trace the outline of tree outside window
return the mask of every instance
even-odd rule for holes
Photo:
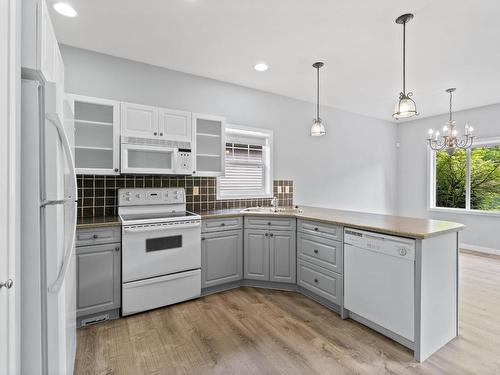
[[[500,144],[491,142],[483,142],[466,151],[458,150],[451,156],[444,151],[439,151],[435,153],[435,207],[456,208],[487,211],[500,211]]]

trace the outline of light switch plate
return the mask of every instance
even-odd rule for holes
[[[193,189],[193,195],[195,196],[199,195],[199,188],[198,186],[194,186]]]

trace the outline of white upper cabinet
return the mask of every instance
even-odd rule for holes
[[[76,95],[67,95],[68,98],[72,103],[74,114],[75,136],[75,165],[77,174],[115,175],[119,174],[120,160],[120,148],[119,135],[120,129],[119,102],[105,99],[95,98]]]
[[[42,0],[22,0],[22,47],[21,47],[23,75],[28,78],[39,79],[46,81],[56,82],[59,77],[60,61],[60,52],[46,2]]]
[[[194,134],[193,140],[195,153],[195,176],[219,176],[224,175],[225,169],[225,133],[226,121],[224,117],[199,114],[192,114],[192,119]]]
[[[170,140],[186,142],[192,142],[192,132],[191,113],[183,111],[160,108],[159,111],[159,136]]]
[[[140,137],[149,138],[159,136],[158,109],[156,107],[130,103],[121,103],[121,135],[127,137]]]

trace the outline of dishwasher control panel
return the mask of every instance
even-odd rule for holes
[[[344,228],[344,241],[345,243],[359,248],[381,253],[383,254],[406,259],[411,261],[415,260],[415,240],[399,237],[349,228]]]

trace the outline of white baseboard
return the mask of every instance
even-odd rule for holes
[[[459,246],[460,249],[484,253],[498,255],[500,255],[500,249],[498,249],[473,245],[462,243],[460,243]]]

